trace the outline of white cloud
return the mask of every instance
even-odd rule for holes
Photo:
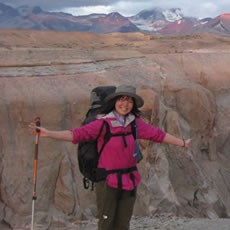
[[[64,8],[65,11],[74,15],[85,15],[93,13],[103,13],[107,14],[113,12],[118,12],[124,16],[132,16],[138,13],[142,10],[147,9],[152,9],[158,7],[165,9],[173,8],[177,7],[181,8],[181,9],[185,16],[192,16],[200,18],[209,17],[214,17],[218,15],[227,11],[230,12],[230,0],[220,0],[216,1],[204,0],[197,0],[189,1],[179,0],[171,1],[167,0],[163,0],[156,2],[152,0],[141,0],[143,1],[136,0],[130,1],[126,1],[120,0],[122,1],[114,1],[109,5],[105,4],[97,5],[93,5],[94,1],[91,1],[92,5],[79,7],[72,7]]]
[[[73,7],[63,8],[62,10],[68,13],[75,15],[75,16],[80,15],[86,15],[94,13],[103,13],[107,14],[113,12],[118,12],[124,16],[130,16],[134,15],[138,13],[143,9],[149,8],[149,3],[147,2],[128,2],[120,1],[116,3],[111,5],[103,5],[91,6],[77,7]]]
[[[111,12],[111,6],[107,6],[100,5],[96,6],[82,7],[72,7],[64,8],[61,10],[67,13],[69,13],[76,16],[81,15],[88,15],[94,13],[99,13],[97,14],[103,13],[107,14]]]
[[[112,7],[113,11],[120,11],[118,12],[125,16],[132,16],[138,13],[142,10],[152,8],[154,8],[154,5],[148,1],[140,1],[136,2],[130,1],[120,1],[116,3],[112,5],[111,4],[111,9]]]
[[[200,10],[197,12],[199,12],[198,16],[199,15],[201,16],[205,14],[208,15],[214,15],[218,10],[218,6],[216,4],[209,2],[205,2],[207,3],[201,4],[201,5],[197,10]]]
[[[0,1],[13,6],[17,6],[25,4],[32,5],[36,5],[41,6],[43,10],[64,11],[70,13],[74,15],[78,15],[96,13],[108,13],[117,11],[118,12],[125,16],[131,16],[136,14],[145,9],[151,9],[155,7],[160,7],[164,9],[174,8],[177,7],[181,8],[185,16],[206,17],[213,17],[217,16],[222,13],[230,13],[230,0],[193,0],[189,1],[181,0],[176,0],[172,1],[168,0],[162,0],[158,1],[152,0],[92,0],[0,0]]]

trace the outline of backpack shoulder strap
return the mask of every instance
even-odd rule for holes
[[[99,134],[97,138],[98,141],[98,139],[101,134],[104,127],[105,125],[106,131],[105,129],[104,141],[102,146],[98,153],[100,155],[102,152],[105,146],[109,140],[111,136],[110,128],[108,122],[107,123],[104,119],[103,122],[103,123],[100,129]]]
[[[103,121],[98,134],[96,138],[96,142],[97,141],[101,134],[104,127],[105,124],[106,126],[106,121],[103,120]]]
[[[132,134],[135,140],[138,138],[137,135],[137,131],[136,120],[134,119],[131,123],[131,128]]]

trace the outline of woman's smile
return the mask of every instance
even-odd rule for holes
[[[116,100],[115,109],[116,111],[119,115],[124,116],[131,112],[133,107],[134,101],[133,103],[133,98],[128,96],[123,96],[119,98],[118,98],[117,102]]]

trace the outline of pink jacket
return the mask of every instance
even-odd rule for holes
[[[120,169],[133,167],[137,165],[136,159],[133,155],[135,148],[135,141],[133,135],[125,136],[127,144],[127,146],[124,145],[124,139],[120,136],[112,137],[109,141],[105,146],[103,151],[101,154],[98,165],[98,168],[104,168],[107,170]],[[124,126],[121,125],[116,118],[113,113],[109,113],[109,114],[100,119],[92,122],[79,128],[72,129],[73,135],[73,143],[76,144],[82,141],[87,141],[91,140],[96,139],[104,118],[108,123],[110,127],[110,132],[116,134],[116,133],[131,132],[131,127],[130,123],[135,119],[135,116],[131,114],[128,115]],[[138,135],[138,139],[145,139],[150,140],[156,142],[162,142],[164,138],[166,133],[158,128],[146,123],[142,118],[136,118],[136,123]],[[122,189],[127,190],[133,190],[134,186],[133,182],[130,177],[130,174],[122,174]],[[113,174],[108,174],[106,181],[109,186],[114,188],[118,188],[118,184],[117,173]],[[135,186],[139,184],[141,179],[140,175],[138,171],[134,171],[133,173],[135,177]],[[99,138],[98,143],[98,149],[100,149],[104,141],[105,129]]]

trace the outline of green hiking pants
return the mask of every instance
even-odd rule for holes
[[[120,190],[112,188],[107,186],[104,181],[96,183],[96,194],[97,200],[98,216],[99,220],[98,225],[98,230],[129,230],[130,220],[132,216],[134,205],[136,198],[136,193],[132,193],[131,191]]]

